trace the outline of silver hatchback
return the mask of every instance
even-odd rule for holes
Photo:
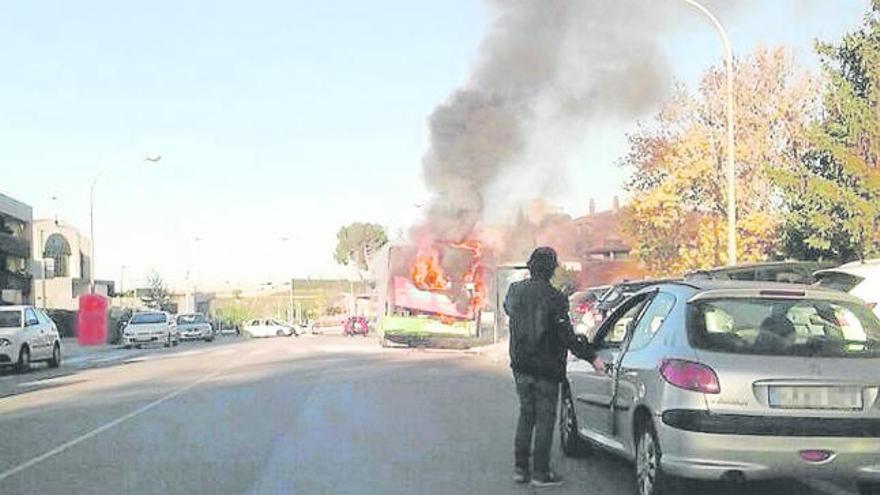
[[[670,493],[673,479],[684,478],[737,481],[776,478],[831,478],[857,481],[861,494],[880,494],[880,322],[862,301],[844,293],[815,287],[753,282],[694,281],[664,284],[641,291],[621,305],[596,329],[594,340],[606,369],[596,370],[587,362],[571,358],[561,400],[560,428],[563,451],[573,456],[596,446],[634,460],[639,495]]]

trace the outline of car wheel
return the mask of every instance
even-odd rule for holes
[[[279,337],[285,336],[283,330],[277,330],[276,332],[276,336]]]
[[[559,423],[560,439],[560,444],[565,455],[569,457],[584,457],[590,454],[591,450],[589,444],[582,439],[578,432],[577,420],[574,408],[574,404],[569,391],[562,394]]]
[[[180,343],[180,338],[178,337],[174,339],[172,343],[173,346],[178,346]]]
[[[880,483],[872,482],[861,482],[857,484],[858,491],[860,495],[880,495]]]
[[[647,418],[638,430],[636,438],[635,466],[637,491],[638,495],[665,495],[671,493],[670,480],[662,471],[660,462],[662,453],[655,429],[651,421]]]
[[[164,347],[169,348],[171,345],[171,336],[169,333],[166,342],[164,343]]]
[[[22,346],[20,351],[18,360],[16,364],[16,371],[20,373],[27,372],[30,368],[30,352],[28,346]]]
[[[48,362],[49,368],[59,368],[61,361],[61,356],[60,345],[56,343],[53,347],[52,357]]]

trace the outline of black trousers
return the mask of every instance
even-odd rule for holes
[[[515,467],[528,471],[532,452],[532,443],[534,435],[534,473],[547,474],[550,470],[549,466],[550,454],[552,446],[559,392],[559,381],[513,372],[520,404],[520,408],[515,440]]]

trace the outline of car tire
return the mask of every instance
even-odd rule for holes
[[[62,357],[61,354],[60,345],[56,343],[53,347],[52,356],[47,363],[50,368],[57,368],[60,366]]]
[[[586,457],[592,453],[590,445],[579,435],[573,400],[569,391],[567,390],[561,395],[559,421],[560,443],[563,453],[568,457],[573,457],[577,458]]]
[[[20,350],[18,360],[15,366],[15,370],[20,373],[24,373],[30,369],[30,352],[28,347],[25,344]]]
[[[169,333],[166,342],[163,344],[165,348],[167,348],[171,347],[171,336]]]
[[[636,431],[636,437],[635,460],[634,464],[636,477],[636,494],[641,495],[665,495],[677,493],[672,484],[672,478],[662,472],[661,464],[662,452],[653,422],[649,419],[645,419]]]
[[[859,495],[880,495],[880,483],[874,482],[862,482],[857,483],[857,487]]]
[[[283,330],[277,330],[275,335],[278,337],[283,337],[284,335],[284,334]]]

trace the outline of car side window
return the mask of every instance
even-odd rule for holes
[[[33,309],[27,308],[25,311],[25,318],[26,326],[31,326],[38,325],[39,321]]]
[[[671,294],[660,292],[652,300],[633,330],[631,339],[628,349],[631,351],[640,349],[647,345],[660,328],[663,322],[673,307],[676,301],[675,297]]]
[[[599,332],[605,332],[604,337],[598,336],[603,346],[610,347],[619,347],[626,338],[627,332],[650,299],[648,295],[640,297],[638,301],[632,301],[631,304],[625,302],[623,307],[609,318],[602,326]]]

